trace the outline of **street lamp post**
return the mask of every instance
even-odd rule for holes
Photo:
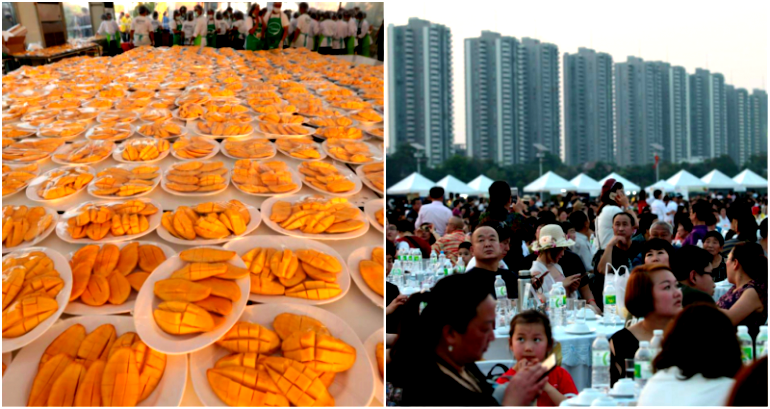
[[[539,176],[542,176],[543,172],[542,165],[543,167],[543,161],[545,157],[545,153],[549,150],[544,145],[537,143],[536,143],[532,146],[538,151],[535,156],[539,159]]]
[[[659,174],[659,169],[660,165],[658,160],[659,156],[659,153],[661,153],[664,151],[664,147],[661,145],[657,143],[651,143],[650,146],[652,147],[654,155],[655,161],[656,178],[656,182],[660,181]]]

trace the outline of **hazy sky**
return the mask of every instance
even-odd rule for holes
[[[666,61],[674,65],[683,66],[690,75],[699,67],[724,74],[727,83],[750,90],[757,88],[766,89],[767,72],[768,1],[734,1],[730,2],[669,0],[665,1],[628,2],[622,1],[510,1],[496,3],[480,2],[476,8],[471,7],[474,3],[463,2],[464,7],[456,7],[448,2],[404,2],[390,0],[386,5],[386,24],[405,25],[410,17],[417,17],[448,26],[453,36],[454,103],[455,143],[465,143],[464,78],[464,38],[479,37],[482,30],[489,30],[517,38],[530,37],[559,46],[560,73],[563,79],[563,53],[576,53],[580,46],[611,54],[614,62],[625,62],[628,56],[638,56],[647,61]],[[562,116],[564,111],[563,84],[560,89]]]

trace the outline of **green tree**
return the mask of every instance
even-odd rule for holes
[[[765,178],[769,177],[768,176],[767,167],[767,153],[761,153],[763,154],[752,155],[745,166],[741,167],[740,171],[747,168]]]

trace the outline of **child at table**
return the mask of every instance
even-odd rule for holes
[[[551,352],[553,348],[553,342],[550,322],[547,316],[535,310],[527,310],[515,316],[511,321],[510,330],[509,346],[517,362],[515,366],[507,371],[504,375],[497,380],[497,384],[505,384],[511,379],[504,376],[514,376],[517,371],[529,366],[540,364]],[[578,392],[571,376],[563,367],[557,366],[548,375],[548,382],[537,399],[536,406],[559,406],[561,402],[569,398],[576,396]]]

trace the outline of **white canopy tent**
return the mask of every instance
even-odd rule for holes
[[[676,188],[665,180],[662,179],[657,182],[656,183],[645,188],[645,190],[652,192],[657,189],[658,189],[664,192],[675,192]]]
[[[604,178],[599,181],[599,184],[602,185],[609,179],[614,179],[618,182],[622,183],[627,195],[641,190],[640,186],[636,184],[621,176],[614,172],[611,173]]]
[[[488,190],[491,185],[494,181],[484,175],[480,175],[466,185],[478,191],[480,195],[484,196],[488,196]]]
[[[579,193],[587,193],[593,196],[597,196],[601,193],[601,189],[602,185],[598,182],[589,176],[583,173],[581,173],[570,181],[576,188],[575,190]]]
[[[476,195],[480,192],[477,190],[472,188],[463,182],[456,178],[450,175],[448,175],[435,184],[444,188],[446,194],[452,193],[459,194],[472,195]]]
[[[731,179],[745,188],[761,188],[768,189],[768,181],[755,173],[748,169],[746,169]]]
[[[704,182],[685,170],[678,171],[679,172],[667,179],[667,182],[675,187],[677,191],[702,190],[706,185]]]
[[[723,173],[715,169],[706,175],[700,178],[701,181],[705,183],[706,187],[710,189],[735,189],[740,187],[740,185],[732,179]]]
[[[427,195],[430,189],[436,185],[434,182],[415,172],[410,175],[387,190],[387,194],[395,194],[393,195],[402,194],[404,195],[409,194],[418,194],[421,196]]]
[[[563,190],[566,191],[575,190],[575,186],[570,182],[551,171],[549,171],[536,180],[524,187],[523,192],[538,192],[559,193]]]

